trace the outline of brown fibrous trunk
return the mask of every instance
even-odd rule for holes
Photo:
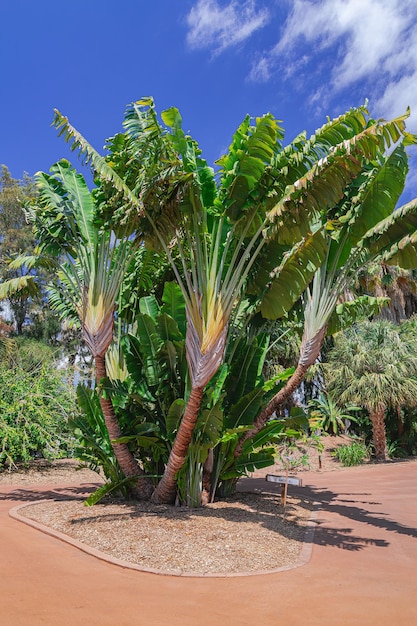
[[[382,404],[370,412],[370,417],[373,429],[373,439],[375,459],[378,461],[386,461],[387,459],[386,430],[385,432],[385,407]]]
[[[258,415],[254,421],[253,426],[250,430],[245,432],[239,440],[234,453],[235,459],[241,455],[244,443],[249,439],[253,438],[266,424],[271,417],[290,397],[293,393],[300,385],[303,380],[308,369],[316,360],[320,353],[328,325],[324,325],[311,339],[306,339],[306,333],[304,334],[302,342],[299,361],[294,373],[287,382]]]
[[[164,474],[151,497],[152,502],[159,504],[172,504],[175,500],[177,488],[177,474],[184,464],[195,426],[199,413],[204,390],[204,387],[192,387],[185,410],[184,415],[181,421],[165,470]]]
[[[138,476],[137,482],[133,490],[133,495],[139,499],[149,499],[153,490],[153,485],[151,480],[147,478],[135,459],[126,443],[117,443],[114,441],[122,437],[122,435],[115,411],[111,400],[103,397],[102,393],[99,393],[100,402],[106,426],[115,456],[125,477]],[[96,382],[98,389],[101,380],[106,377],[105,357],[97,354],[95,358],[96,374]]]

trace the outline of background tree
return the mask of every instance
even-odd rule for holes
[[[26,266],[11,269],[9,264],[10,260],[19,255],[32,253],[36,244],[31,225],[27,221],[22,207],[28,201],[34,197],[36,193],[33,181],[26,174],[23,180],[14,179],[6,166],[2,164],[0,182],[0,278],[2,282],[13,279],[20,279],[21,283],[25,276],[31,273]],[[18,335],[22,334],[24,324],[32,302],[32,298],[36,292],[30,288],[30,283],[24,289],[20,289],[18,293],[8,293],[7,301],[11,310],[15,324],[15,330]]]
[[[397,326],[386,320],[360,323],[336,336],[334,348],[329,351],[324,369],[327,388],[337,398],[340,405],[354,404],[366,408],[373,426],[373,441],[376,460],[387,460],[387,450],[384,418],[388,408],[397,408],[405,405],[412,406],[417,403],[417,338],[414,331],[406,324]]]

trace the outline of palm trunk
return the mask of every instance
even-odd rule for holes
[[[235,458],[241,455],[243,446],[245,442],[255,436],[266,424],[268,420],[289,398],[299,386],[303,380],[306,372],[309,366],[301,365],[299,363],[294,373],[284,386],[270,401],[266,406],[258,415],[254,421],[251,429],[245,432],[239,440],[234,453]]]
[[[398,434],[398,438],[400,439],[404,434],[404,423],[402,417],[401,411],[401,407],[397,407],[397,414]]]
[[[106,399],[100,393],[100,403],[103,413],[105,423],[110,439],[113,451],[122,471],[126,478],[132,476],[144,476],[144,472],[139,466],[136,460],[126,444],[122,443],[115,443],[114,440],[119,439],[122,435],[111,399]],[[134,489],[134,495],[140,499],[149,499],[153,489],[151,479],[143,477],[138,479],[137,483]],[[106,377],[106,372],[105,359],[104,355],[95,355],[96,377],[97,387],[101,380]]]
[[[242,452],[243,445],[249,439],[253,437],[264,427],[268,420],[289,398],[292,394],[301,384],[308,369],[315,362],[319,355],[322,347],[327,328],[327,323],[316,332],[313,337],[308,338],[308,333],[305,326],[300,352],[300,355],[297,367],[294,373],[290,378],[282,389],[274,396],[263,410],[258,415],[253,423],[253,428],[245,432],[239,440],[234,453],[235,458],[239,457]]]
[[[175,500],[177,488],[177,474],[184,464],[194,429],[198,416],[203,396],[204,387],[197,387],[193,386],[185,409],[184,415],[181,421],[165,470],[164,474],[151,497],[152,502],[159,504],[172,504]]]
[[[384,405],[380,405],[374,410],[370,411],[370,418],[372,422],[373,432],[373,438],[375,457],[377,461],[387,461],[386,433],[385,428],[385,409]]]

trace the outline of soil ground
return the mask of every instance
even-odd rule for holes
[[[230,574],[269,571],[295,565],[299,560],[313,505],[308,499],[291,495],[291,489],[284,509],[277,494],[240,492],[227,501],[215,502],[203,508],[191,510],[184,507],[155,506],[149,503],[127,502],[113,498],[104,500],[93,507],[83,506],[84,497],[51,499],[25,507],[19,514],[114,557],[139,566],[145,570],[168,572],[175,574]],[[81,470],[76,461],[65,460],[52,463],[37,460],[26,470],[0,474],[0,483],[18,486],[59,482],[63,484],[92,483],[102,480],[97,474],[85,468]],[[332,450],[350,440],[345,437],[324,437],[320,457],[322,471],[337,470],[341,466],[332,455]],[[299,465],[304,450],[291,452],[291,458],[301,472],[311,467],[319,468],[318,451],[313,448],[309,450],[308,464]],[[286,475],[282,464],[278,461],[275,466],[256,472],[254,476],[265,477],[267,473]]]
[[[9,510],[19,504],[46,498],[79,497],[90,488],[90,482],[79,480],[77,485],[63,482],[13,485],[2,479],[0,486],[0,574],[2,582],[0,588],[1,626],[73,626],[79,624],[94,626],[177,626],[223,624],[242,626],[257,623],[263,626],[290,625],[366,626],[396,624],[412,626],[417,623],[415,564],[417,560],[417,459],[400,462],[324,471],[311,470],[302,474],[304,487],[291,489],[293,496],[320,502],[311,559],[304,566],[272,574],[229,578],[199,578],[163,576],[128,570],[99,560],[67,544],[7,517]],[[242,480],[242,491],[279,496],[279,487],[260,478]]]

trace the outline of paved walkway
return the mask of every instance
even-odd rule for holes
[[[44,498],[45,490],[0,488],[0,626],[247,626],[275,626],[279,625],[322,626],[417,626],[417,460],[384,465],[355,468],[332,472],[304,474],[303,493],[322,502],[310,563],[299,568],[275,574],[232,578],[190,578],[168,577],[127,570],[98,560],[66,544],[10,518],[7,511],[24,500]],[[277,487],[260,479],[251,479],[250,486],[274,491]],[[56,494],[59,489],[49,488],[49,495]]]

